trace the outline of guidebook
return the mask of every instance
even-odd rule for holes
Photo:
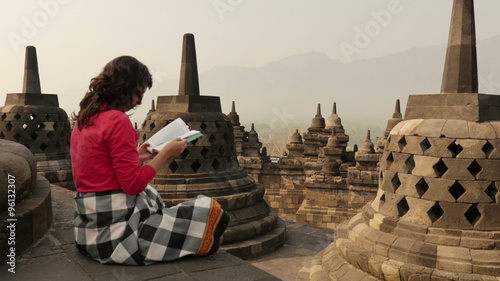
[[[167,143],[176,138],[186,139],[188,143],[202,136],[202,133],[196,130],[190,130],[188,126],[181,118],[178,118],[173,121],[164,127],[147,140],[146,142],[151,145],[146,149],[152,153],[156,153],[160,151]]]

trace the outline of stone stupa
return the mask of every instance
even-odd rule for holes
[[[155,110],[149,112],[139,132],[140,142],[144,142],[153,134],[178,117],[183,119],[191,129],[200,131],[204,136],[190,143],[181,156],[169,159],[158,172],[152,183],[162,196],[167,205],[173,205],[193,198],[199,194],[210,196],[218,201],[231,217],[230,223],[221,240],[221,248],[232,254],[242,258],[251,258],[274,250],[283,245],[285,237],[285,227],[275,211],[269,207],[263,198],[265,190],[263,186],[255,181],[238,163],[233,132],[233,124],[226,114],[222,113],[219,96],[210,96],[200,95],[194,38],[193,34],[184,34],[179,95],[158,97]]]
[[[500,96],[479,94],[475,38],[474,9],[472,0],[454,0],[450,34],[442,85],[441,94],[433,95],[410,95],[404,119],[391,130],[380,162],[380,179],[377,195],[373,202],[366,205],[363,210],[335,231],[335,242],[316,257],[309,271],[309,279],[314,280],[469,280],[499,280],[500,266]]]
[[[27,147],[34,155],[37,165],[37,171],[52,183],[65,187],[74,188],[69,150],[69,145],[71,129],[68,117],[65,111],[59,107],[58,96],[54,94],[42,94],[40,83],[36,50],[34,46],[27,46],[26,51],[23,88],[22,93],[7,93],[5,106],[0,107],[0,138],[20,143]]]

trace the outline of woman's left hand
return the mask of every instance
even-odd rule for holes
[[[150,145],[149,143],[145,143],[141,145],[138,150],[139,155],[139,159],[141,163],[147,160],[151,159],[155,157],[157,153],[150,153],[147,149]]]

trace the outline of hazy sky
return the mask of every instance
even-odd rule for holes
[[[195,34],[199,71],[204,72],[218,65],[232,65],[254,67],[291,55],[313,51],[323,52],[330,57],[347,63],[352,60],[381,56],[406,50],[413,47],[423,47],[446,43],[451,15],[452,0],[268,0],[104,0],[28,0],[14,1],[0,0],[0,107],[4,102],[6,93],[21,92],[24,62],[24,49],[27,44],[37,46],[42,92],[59,94],[60,105],[69,112],[75,110],[90,81],[108,61],[120,55],[132,55],[148,65],[154,76],[157,84],[168,78],[179,77],[182,35],[189,32]],[[500,0],[479,0],[475,2],[477,37],[483,39],[500,34]],[[150,100],[160,94],[151,89],[144,100]]]

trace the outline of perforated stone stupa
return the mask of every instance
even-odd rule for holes
[[[396,125],[389,134],[380,165],[380,180],[376,198],[359,213],[335,231],[335,242],[316,258],[309,273],[312,280],[324,279],[339,280],[498,280],[500,270],[500,97],[477,93],[477,66],[475,44],[474,9],[472,0],[454,0],[452,19],[441,95],[413,95],[409,97],[404,120]]]
[[[40,83],[36,50],[34,46],[28,46],[26,50],[24,80],[22,93],[7,94],[5,106],[0,107],[0,139],[11,140],[22,144],[28,148],[33,154],[37,163],[37,171],[51,182],[64,187],[73,187],[70,157],[69,152],[70,124],[66,112],[59,107],[57,94],[42,94]]]
[[[231,221],[221,240],[223,249],[239,257],[248,258],[274,250],[284,244],[285,234],[284,223],[278,218],[277,214],[264,200],[264,187],[258,183],[238,164],[232,122],[221,110],[220,98],[216,96],[208,96],[200,95],[194,39],[193,34],[185,34],[184,39],[179,94],[172,96],[158,96],[155,110],[149,112],[139,132],[140,142],[144,142],[153,134],[173,120],[180,117],[193,129],[203,133],[202,137],[188,144],[187,148],[181,156],[169,159],[157,174],[152,183],[161,194],[168,206],[193,198],[199,194],[214,197],[230,215]]]

